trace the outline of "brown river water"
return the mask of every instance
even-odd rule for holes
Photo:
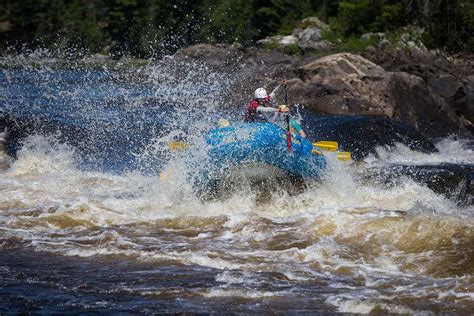
[[[223,200],[205,201],[198,199],[177,158],[158,165],[163,175],[121,166],[130,160],[133,167],[142,162],[153,167],[162,147],[157,132],[166,127],[171,138],[196,122],[207,128],[213,104],[219,104],[227,89],[225,76],[190,68],[167,73],[165,65],[149,69],[147,85],[138,80],[123,81],[116,73],[87,71],[55,71],[45,66],[39,70],[1,71],[0,110],[26,121],[51,122],[53,129],[62,125],[76,147],[57,142],[55,136],[30,135],[11,160],[0,147],[0,314],[151,314],[155,313],[322,314],[347,313],[372,314],[472,314],[474,310],[474,205],[457,202],[433,191],[423,184],[403,177],[391,185],[366,180],[371,166],[401,163],[411,165],[474,164],[473,148],[459,140],[447,138],[437,143],[439,153],[421,154],[401,145],[392,149],[378,148],[378,158],[370,157],[359,163],[342,163],[328,154],[328,172],[302,192],[290,195],[283,189],[270,190],[262,200],[246,185]],[[202,113],[202,103],[210,113]]]
[[[408,179],[391,188],[357,181],[354,175],[358,167],[329,159],[332,172],[300,194],[291,196],[277,189],[265,203],[257,203],[252,191],[240,191],[225,201],[204,202],[196,198],[186,180],[178,174],[163,178],[130,172],[121,175],[78,169],[73,162],[74,151],[67,148],[49,147],[41,137],[31,140],[38,146],[26,146],[0,175],[0,313],[85,313],[89,312],[122,313],[186,312],[195,313],[331,313],[471,314],[474,308],[474,210],[472,206],[461,206]],[[399,149],[398,155],[410,158],[405,149]],[[441,153],[431,159],[441,159]]]

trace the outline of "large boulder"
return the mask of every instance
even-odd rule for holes
[[[347,53],[335,54],[322,57],[314,56],[290,56],[276,50],[253,48],[245,48],[234,45],[216,45],[200,44],[187,47],[179,51],[173,58],[178,61],[187,60],[194,62],[199,61],[220,72],[226,72],[234,83],[226,97],[230,104],[245,105],[256,87],[263,86],[270,90],[283,78],[289,79],[288,88],[290,103],[304,104],[318,113],[336,115],[382,115],[402,121],[418,129],[425,134],[431,136],[442,136],[447,134],[472,131],[474,91],[470,75],[462,66],[455,72],[447,72],[451,61],[442,59],[428,52],[408,56],[406,51],[394,50],[395,55],[385,55],[393,57],[391,64],[385,63],[390,71],[379,65],[359,55]]]
[[[420,151],[426,153],[432,153],[438,151],[433,143],[418,132],[415,128],[391,119],[385,116],[366,116],[344,115],[342,116],[324,116],[308,117],[305,121],[307,124],[307,133],[314,139],[329,139],[338,142],[340,150],[351,151],[351,158],[355,160],[361,160],[365,158],[370,154],[377,155],[377,148],[390,146],[391,147],[398,143],[403,144],[414,150]]]
[[[378,49],[370,58],[390,72],[406,72],[416,76],[422,78],[429,88],[443,99],[463,123],[464,128],[469,130],[474,134],[474,74],[474,60],[473,55],[466,54],[465,56],[449,56],[440,51],[428,51],[421,46],[413,47],[406,45],[403,47],[388,45]]]
[[[330,50],[331,44],[322,38],[322,32],[329,27],[316,17],[311,17],[303,20],[302,22],[304,26],[301,28],[295,28],[291,35],[278,35],[267,37],[256,42],[259,44],[269,46],[283,48],[290,46],[296,46],[304,52],[309,53],[326,52]]]
[[[276,36],[271,36],[264,39],[258,41],[259,44],[267,45],[272,44],[279,46],[283,46],[297,45],[298,43],[298,39],[296,36],[292,35],[274,35]]]
[[[305,52],[324,52],[329,51],[330,47],[330,43],[322,39],[322,29],[315,26],[309,26],[304,29],[295,29],[292,35],[296,37],[298,46]]]
[[[361,56],[347,53],[326,56],[304,65],[296,69],[299,79],[291,81],[290,91],[295,97],[294,102],[308,105],[316,111],[327,114],[383,115],[403,121],[425,133],[433,136],[444,135],[466,129],[466,122],[459,118],[455,112],[441,96],[427,85],[425,81],[420,77],[403,72],[388,72],[379,66]]]

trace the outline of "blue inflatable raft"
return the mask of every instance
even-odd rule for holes
[[[288,151],[286,131],[277,125],[270,123],[247,123],[242,125],[213,129],[206,136],[206,142],[208,146],[208,156],[205,166],[201,166],[198,179],[195,184],[200,188],[205,187],[212,190],[224,187],[231,182],[241,182],[243,177],[251,178],[257,181],[266,181],[270,179],[277,179],[290,178],[300,181],[318,178],[326,166],[325,157],[315,149],[312,143],[292,132],[292,150]]]

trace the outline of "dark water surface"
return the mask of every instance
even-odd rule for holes
[[[244,189],[225,200],[203,201],[196,196],[187,176],[190,160],[199,160],[205,153],[201,135],[223,117],[235,122],[241,118],[241,109],[224,104],[232,83],[229,76],[214,73],[202,65],[173,65],[169,62],[125,72],[72,70],[4,70],[0,76],[0,109],[4,118],[16,120],[18,124],[10,130],[13,136],[6,150],[15,157],[0,174],[0,313],[166,313],[190,312],[199,313],[340,313],[469,314],[474,308],[474,207],[433,191],[429,186],[402,175],[387,183],[371,180],[371,170],[399,165],[470,165],[474,163],[472,142],[450,138],[436,141],[437,153],[422,153],[400,144],[391,148],[380,146],[358,163],[344,164],[328,154],[329,171],[320,180],[294,196],[277,189],[265,203],[256,202],[255,193]],[[167,142],[183,139],[199,146],[190,154],[170,151]],[[300,113],[310,125],[315,120],[301,109]],[[310,136],[314,136],[311,126],[307,126]]]

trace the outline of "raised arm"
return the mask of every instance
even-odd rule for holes
[[[277,108],[272,107],[258,106],[257,109],[257,111],[262,112],[279,112],[279,109]]]
[[[282,84],[278,84],[269,95],[271,99],[274,99],[275,96],[279,89],[280,89],[281,85]]]

